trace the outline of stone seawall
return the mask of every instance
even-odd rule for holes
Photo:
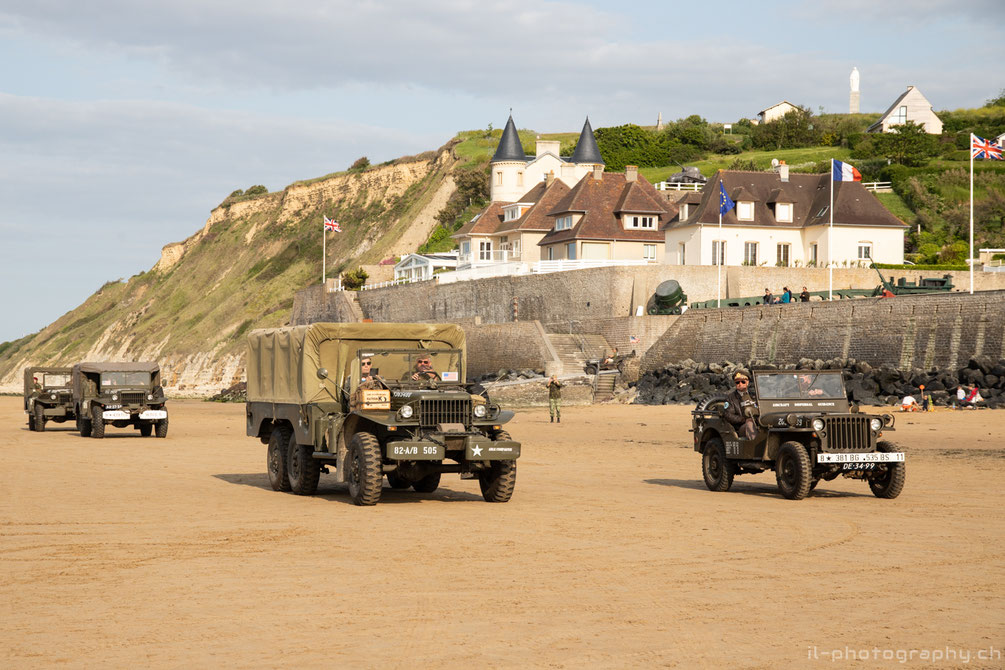
[[[688,311],[677,320],[643,358],[641,368],[643,373],[686,359],[707,363],[730,361],[764,360],[776,364],[797,363],[800,358],[825,359],[850,357],[876,365],[887,365],[899,369],[952,369],[966,364],[970,357],[983,355],[997,359],[1005,357],[1005,291],[986,291],[974,294],[958,293],[762,306],[741,309],[699,310]]]

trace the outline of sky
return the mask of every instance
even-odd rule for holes
[[[35,332],[78,305],[107,281],[127,278],[152,268],[165,244],[183,240],[201,228],[212,209],[234,190],[261,183],[276,192],[292,182],[343,170],[364,154],[374,163],[437,148],[462,130],[504,126],[511,107],[516,125],[542,132],[578,132],[588,115],[594,128],[632,123],[646,125],[696,114],[725,123],[748,117],[781,100],[828,112],[847,112],[851,68],[861,71],[861,111],[882,113],[910,84],[919,88],[937,110],[978,107],[1005,88],[1005,46],[986,27],[1005,24],[1005,4],[999,0],[818,0],[800,5],[769,0],[702,3],[516,0],[327,0],[0,0],[0,279],[0,343]]]

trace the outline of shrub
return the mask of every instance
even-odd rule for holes
[[[234,191],[228,196],[228,198],[232,198],[237,197],[244,195],[244,190],[242,189],[238,189]]]
[[[245,190],[244,195],[247,196],[254,196],[266,194],[270,191],[263,185],[254,185]]]
[[[353,290],[358,289],[364,285],[369,276],[367,272],[360,267],[354,270],[348,270],[342,273],[341,278],[343,286],[348,289]]]
[[[352,170],[364,170],[370,166],[370,161],[367,156],[362,156],[352,163],[349,169]]]

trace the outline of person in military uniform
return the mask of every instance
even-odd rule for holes
[[[727,393],[725,407],[725,419],[735,427],[738,435],[742,438],[750,440],[755,439],[758,432],[756,424],[756,419],[759,413],[756,402],[749,392],[749,375],[742,371],[737,371],[734,375],[734,389]]]
[[[430,355],[421,355],[416,359],[414,370],[410,372],[406,372],[402,379],[404,381],[410,380],[414,381],[425,380],[440,380],[440,375],[433,370]]]
[[[549,394],[549,409],[551,421],[560,423],[560,404],[562,383],[558,381],[556,375],[553,374],[551,377],[547,386]]]

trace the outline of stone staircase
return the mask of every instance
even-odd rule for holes
[[[562,364],[563,374],[567,375],[583,373],[585,361],[591,358],[598,358],[606,352],[610,352],[611,348],[604,337],[599,335],[555,334],[547,334],[548,339]]]
[[[603,371],[594,377],[593,396],[593,403],[608,401],[614,397],[615,383],[619,375],[618,371],[615,370],[611,371]]]

